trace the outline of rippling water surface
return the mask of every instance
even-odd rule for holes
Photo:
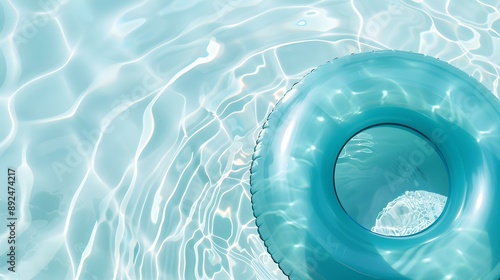
[[[252,151],[260,126],[275,103],[289,87],[313,68],[332,58],[358,52],[382,49],[397,49],[424,53],[445,60],[476,78],[499,97],[500,51],[500,0],[468,1],[367,1],[256,1],[226,0],[200,1],[77,1],[59,0],[19,1],[6,0],[0,3],[0,162],[3,173],[9,167],[17,170],[17,276],[8,273],[6,261],[0,263],[0,276],[27,279],[279,279],[286,278],[267,253],[258,235],[251,208],[248,177]],[[0,251],[4,257],[8,252],[7,230],[2,225]],[[4,187],[0,196],[1,211],[7,208],[6,191]]]

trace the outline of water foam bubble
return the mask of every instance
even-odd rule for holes
[[[386,207],[378,214],[375,224],[371,231],[384,235],[393,236],[405,236],[417,233],[425,229],[435,222],[440,215],[446,203],[447,197],[434,193],[421,190],[415,191],[407,191],[392,201],[388,203]]]

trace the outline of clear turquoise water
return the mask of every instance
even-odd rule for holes
[[[406,236],[420,232],[432,224],[441,214],[445,206],[450,189],[449,174],[447,166],[437,147],[416,131],[401,126],[391,125],[380,125],[364,130],[350,139],[342,149],[336,162],[334,175],[335,187],[335,192],[345,212],[359,224],[366,228],[383,235],[398,236]]]
[[[424,53],[444,60],[470,74],[499,96],[500,33],[499,0],[471,1],[293,1],[252,1],[230,0],[200,1],[67,1],[62,0],[16,1],[0,1],[0,173],[9,167],[17,169],[17,266],[18,276],[8,273],[5,260],[0,263],[0,277],[18,279],[285,279],[268,254],[258,235],[251,209],[248,178],[251,156],[260,126],[277,100],[296,82],[313,68],[335,57],[378,49],[397,49]],[[6,227],[1,225],[0,252],[5,257],[8,248]],[[5,187],[0,194],[0,209],[7,209],[6,192]]]

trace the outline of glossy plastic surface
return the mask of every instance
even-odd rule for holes
[[[273,258],[291,279],[496,279],[500,276],[500,175],[500,102],[482,85],[466,74],[442,61],[417,54],[393,51],[380,51],[343,57],[318,67],[286,93],[269,116],[258,138],[251,169],[251,186],[253,209],[260,235]],[[381,236],[366,229],[357,223],[344,211],[335,193],[333,174],[335,163],[343,146],[352,136],[368,127],[383,124],[400,125],[414,129],[429,139],[439,150],[447,166],[450,186],[447,203],[440,218],[431,226],[418,234],[402,237]]]

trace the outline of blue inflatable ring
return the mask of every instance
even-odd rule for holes
[[[273,259],[290,279],[498,279],[500,275],[500,131],[500,102],[491,92],[470,76],[442,61],[419,54],[397,51],[378,51],[353,55],[333,60],[317,68],[292,87],[278,103],[268,117],[258,137],[250,172],[250,179],[253,210],[260,235]],[[356,223],[343,209],[336,195],[333,176],[336,160],[345,143],[357,133],[367,128],[386,124],[400,125],[417,131],[432,141],[440,152],[448,170],[449,182],[449,196],[441,216],[432,226],[419,233],[403,237],[393,237],[376,234]]]

